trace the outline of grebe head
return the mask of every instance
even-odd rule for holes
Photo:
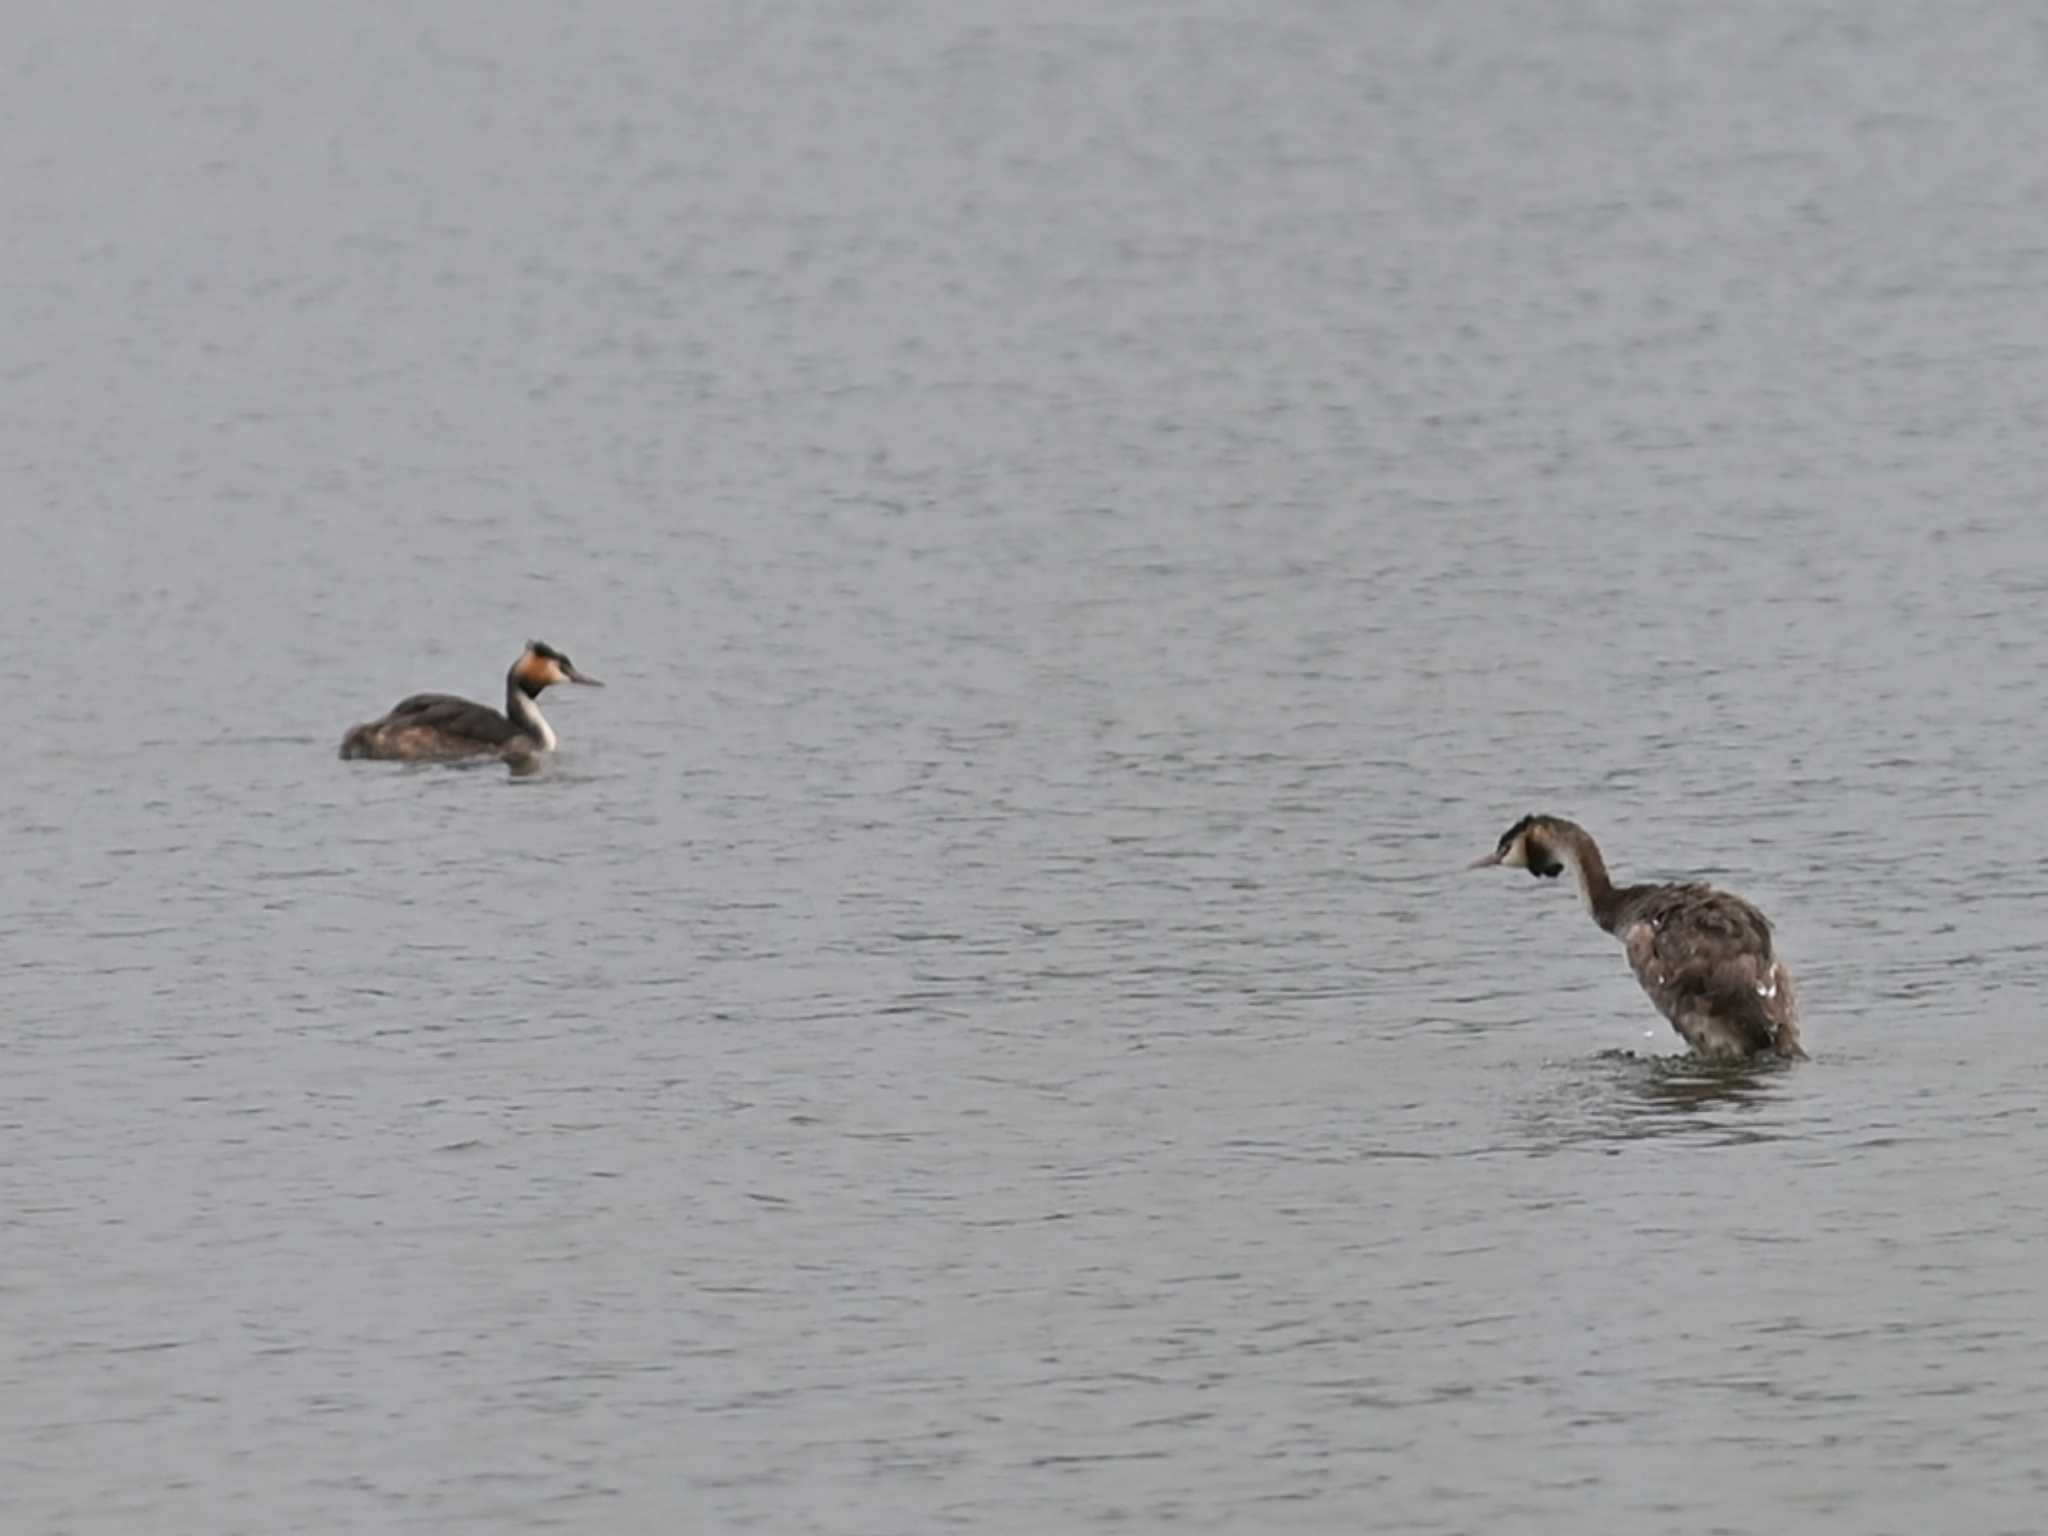
[[[1539,815],[1529,815],[1523,817],[1502,835],[1494,852],[1474,861],[1468,868],[1503,867],[1528,869],[1534,877],[1557,878],[1566,867],[1564,855],[1560,851],[1564,841],[1561,823],[1555,818]]]
[[[548,687],[558,683],[567,682],[591,686],[604,686],[599,680],[578,671],[566,654],[539,640],[531,640],[514,665],[513,673],[522,690],[530,697],[536,697]]]

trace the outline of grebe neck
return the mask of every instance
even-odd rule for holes
[[[516,667],[508,674],[506,690],[506,714],[509,721],[535,739],[541,751],[553,751],[557,747],[558,739],[539,709],[536,699],[526,691],[520,680]]]
[[[1558,826],[1562,834],[1553,845],[1554,852],[1571,868],[1583,901],[1596,924],[1610,933],[1618,915],[1616,898],[1617,893],[1595,840],[1583,829],[1569,822]]]

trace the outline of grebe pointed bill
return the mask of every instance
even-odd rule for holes
[[[1757,908],[1741,898],[1701,883],[1613,885],[1596,842],[1581,826],[1560,817],[1533,815],[1521,818],[1501,836],[1494,851],[1467,866],[1521,868],[1538,877],[1555,878],[1569,867],[1595,924],[1621,941],[1640,986],[1695,1054],[1711,1059],[1739,1060],[1768,1055],[1804,1059],[1799,1033],[1797,992],[1791,972],[1776,953],[1771,924]]]
[[[448,694],[418,693],[399,702],[382,718],[357,725],[347,732],[340,748],[340,757],[412,761],[448,761],[494,757],[522,763],[556,749],[559,740],[538,707],[538,696],[552,685],[564,682],[596,687],[604,684],[577,669],[566,655],[543,641],[530,640],[506,674],[505,712]]]

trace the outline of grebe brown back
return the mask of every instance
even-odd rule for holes
[[[538,695],[560,681],[601,687],[599,680],[579,672],[565,654],[536,639],[529,642],[507,673],[505,712],[447,694],[423,693],[405,698],[381,719],[357,725],[344,735],[340,757],[426,761],[487,757],[523,760],[554,750],[558,740],[537,706]]]
[[[1757,908],[1741,898],[1700,883],[1613,885],[1593,837],[1570,820],[1539,815],[1523,817],[1502,836],[1495,851],[1469,866],[1526,868],[1535,876],[1555,878],[1569,865],[1595,923],[1621,940],[1639,984],[1696,1055],[1718,1059],[1744,1059],[1766,1054],[1801,1059],[1797,996],[1792,974],[1775,952],[1771,924]]]

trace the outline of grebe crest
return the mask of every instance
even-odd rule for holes
[[[1476,861],[1469,867],[1478,868],[1494,865],[1527,870],[1534,876],[1553,879],[1562,874],[1566,865],[1559,852],[1563,842],[1562,825],[1554,818],[1536,815],[1524,815],[1499,840],[1494,854]]]

